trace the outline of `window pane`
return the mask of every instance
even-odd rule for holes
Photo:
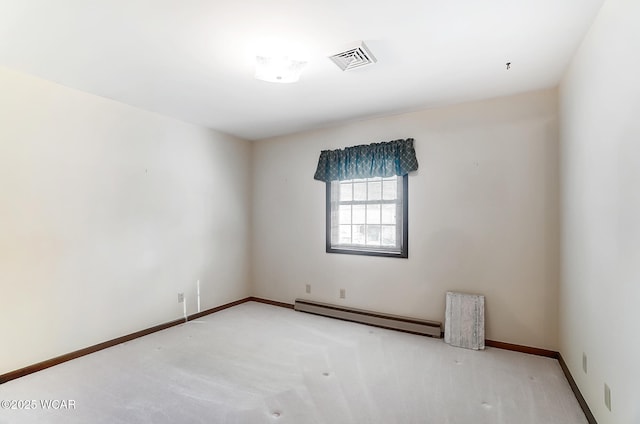
[[[395,246],[396,244],[396,227],[394,226],[382,226],[382,237],[381,244],[384,246]]]
[[[350,244],[351,242],[351,225],[340,225],[339,228],[339,243],[342,244]]]
[[[354,192],[354,200],[366,200],[366,190],[367,186],[366,182],[359,182],[353,184]]]
[[[349,205],[340,205],[339,208],[339,223],[342,224],[351,224],[351,206]]]
[[[352,227],[353,231],[352,235],[353,235],[352,243],[355,244],[365,245],[365,225],[355,225]]]
[[[378,225],[367,225],[367,245],[371,245],[378,246],[380,245],[380,226]]]
[[[368,200],[380,200],[382,195],[382,183],[381,179],[377,179],[377,180],[370,181],[368,184]]]
[[[380,224],[380,204],[368,204],[367,206],[367,210],[366,223],[369,224]]]
[[[383,200],[394,200],[397,198],[398,182],[397,176],[392,179],[383,179]]]
[[[382,207],[382,224],[395,224],[396,222],[396,212],[397,208],[396,204],[383,204]]]
[[[352,223],[355,224],[365,224],[366,222],[365,209],[365,205],[353,205]]]
[[[340,200],[345,201],[351,201],[352,199],[352,185],[349,181],[349,183],[340,183]]]
[[[327,218],[327,234],[328,240],[327,253],[353,253],[407,258],[406,244],[403,239],[405,233],[403,229],[403,209],[406,205],[404,186],[405,177],[394,177],[385,178],[378,177],[345,181],[335,181],[328,185]]]

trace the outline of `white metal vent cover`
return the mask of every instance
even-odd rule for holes
[[[376,58],[372,54],[363,41],[357,41],[355,45],[342,52],[336,54],[329,57],[340,69],[344,71],[369,65],[377,62]]]

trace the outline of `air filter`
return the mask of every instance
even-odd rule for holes
[[[362,41],[357,41],[354,46],[342,52],[336,54],[329,57],[341,70],[345,71],[369,65],[375,63],[377,60]]]

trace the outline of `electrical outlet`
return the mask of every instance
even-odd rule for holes
[[[346,293],[345,289],[340,289],[340,297],[341,299],[345,299],[346,297]]]
[[[587,374],[587,357],[585,353],[583,351],[582,362],[582,367],[585,374]]]
[[[311,286],[310,284],[306,284],[306,289],[305,287],[306,293],[311,293]]]
[[[611,391],[608,385],[605,382],[604,387],[604,402],[609,411],[611,411]]]
[[[178,303],[183,303],[184,301],[184,293],[178,293]]]

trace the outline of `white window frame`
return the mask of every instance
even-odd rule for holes
[[[381,198],[377,200],[373,200],[365,199],[354,200],[353,194],[350,199],[340,199],[340,183],[367,183],[367,194],[369,189],[369,182],[380,181],[380,178],[356,180],[326,182],[326,253],[337,253],[404,258],[408,258],[408,175],[397,176],[397,189],[396,198],[391,200]],[[366,238],[364,243],[340,243],[340,222],[339,205],[346,205],[369,205],[392,204],[396,206],[395,218],[396,246],[375,246],[367,245]],[[354,224],[351,220],[345,227],[351,226],[352,235],[351,240],[353,242],[353,228],[357,226],[362,227],[367,224]],[[382,220],[380,220],[380,239],[382,236]],[[366,227],[364,231],[365,237],[369,236]],[[379,211],[382,215],[382,205]]]

